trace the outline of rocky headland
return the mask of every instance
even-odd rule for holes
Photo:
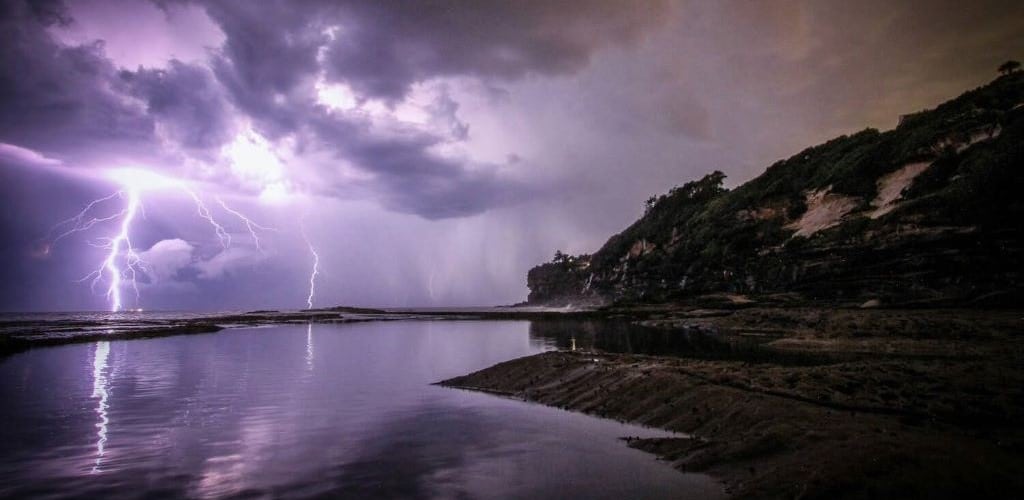
[[[644,215],[592,254],[557,256],[528,272],[529,305],[599,305],[607,320],[622,321],[648,333],[604,333],[586,324],[558,326],[560,351],[514,360],[440,383],[450,387],[478,390],[686,433],[687,439],[628,440],[630,445],[655,453],[682,470],[709,472],[721,478],[732,496],[742,498],[1017,498],[1024,492],[1024,242],[1024,75],[1016,71],[930,110],[901,117],[897,128],[885,132],[869,129],[810,148],[768,167],[762,175],[731,190],[724,187],[724,175],[718,171],[647,200]]]
[[[903,116],[895,129],[883,132],[869,129],[807,149],[769,166],[763,174],[731,190],[723,188],[725,176],[718,171],[647,200],[645,215],[590,255],[568,255],[558,252],[555,259],[528,272],[529,304],[657,303],[714,294],[733,294],[770,303],[934,307],[961,305],[993,307],[1020,305],[1022,298],[1024,183],[1021,168],[1024,152],[1024,72],[1010,73],[931,110]]]

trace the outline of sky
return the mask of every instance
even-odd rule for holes
[[[760,174],[770,164],[820,142],[868,127],[891,129],[901,114],[929,108],[992,79],[1000,62],[1024,57],[1024,3],[1017,1],[661,1],[622,2],[617,0],[420,2],[149,0],[8,0],[0,3],[0,204],[0,311],[105,310],[114,307],[170,310],[292,309],[341,305],[411,307],[509,304],[526,299],[526,271],[560,251],[589,254],[641,215],[646,198],[720,169],[733,187]]]

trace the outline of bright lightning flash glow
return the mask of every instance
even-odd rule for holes
[[[231,243],[231,236],[215,218],[197,193],[181,180],[168,178],[152,172],[140,169],[115,169],[108,172],[109,177],[122,186],[121,190],[91,202],[77,215],[60,223],[49,232],[48,236],[56,234],[43,249],[47,254],[50,248],[60,240],[74,233],[86,231],[99,223],[120,219],[119,230],[114,236],[102,239],[99,247],[108,250],[106,257],[98,268],[84,277],[81,281],[90,280],[94,289],[106,276],[108,283],[106,295],[112,312],[122,311],[123,305],[122,290],[127,284],[134,290],[137,304],[140,297],[136,278],[139,271],[145,271],[145,264],[132,245],[130,233],[140,211],[144,214],[141,195],[145,191],[163,189],[179,189],[185,192],[195,204],[198,216],[211,225],[222,247],[227,250]],[[230,208],[217,197],[218,203],[229,213],[243,221],[257,248],[262,252],[256,230],[267,230],[239,212]],[[105,216],[90,216],[91,212],[106,202],[115,198],[125,199],[125,205],[119,212]],[[312,299],[312,277],[309,303]],[[313,278],[317,274],[315,262]]]

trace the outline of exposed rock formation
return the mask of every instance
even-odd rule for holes
[[[806,210],[800,218],[792,223],[785,226],[785,228],[795,230],[794,236],[803,237],[808,237],[820,231],[839,225],[842,221],[843,217],[859,206],[860,200],[854,197],[831,193],[831,186],[821,190],[807,192],[805,202]]]
[[[876,219],[890,212],[897,207],[897,202],[902,196],[903,191],[912,183],[914,179],[931,165],[926,162],[917,162],[906,165],[893,173],[887,174],[877,181],[877,197],[872,202],[872,206],[877,207],[869,215],[872,219]]]

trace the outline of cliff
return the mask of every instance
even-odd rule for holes
[[[1024,73],[1008,74],[931,110],[901,117],[898,127],[885,132],[869,129],[812,147],[768,167],[762,175],[730,191],[723,187],[724,174],[716,172],[648,200],[646,214],[591,255],[560,258],[529,270],[530,303],[662,302],[723,293],[737,300],[825,301],[842,304],[963,305],[1019,305],[1022,296],[1024,188]]]

